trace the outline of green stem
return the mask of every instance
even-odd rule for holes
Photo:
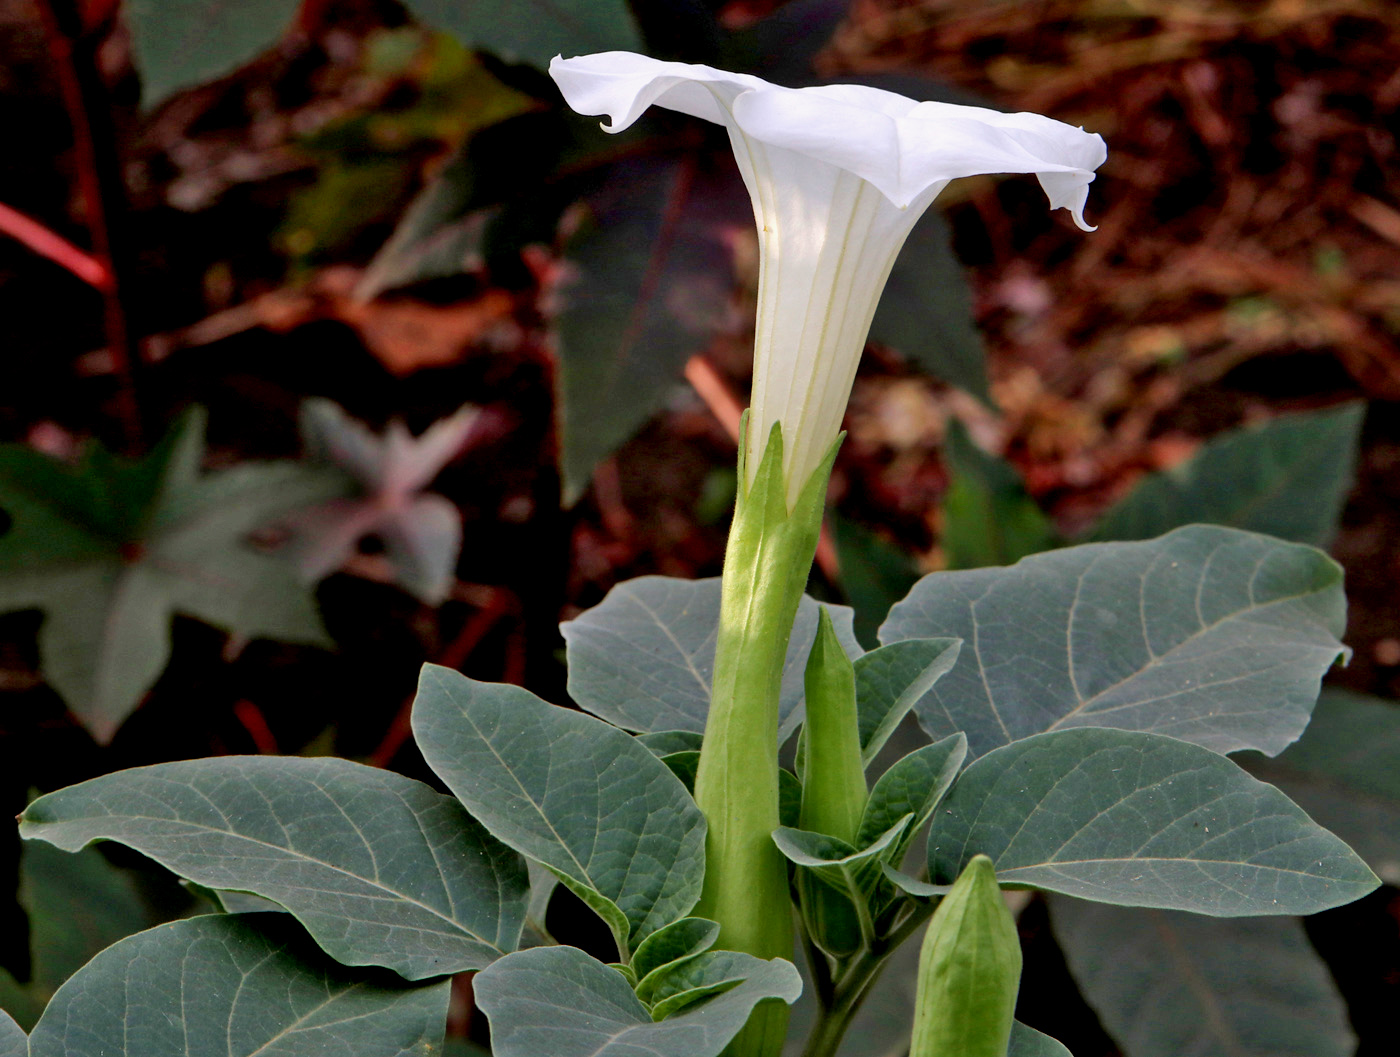
[[[701,899],[694,913],[720,923],[719,946],[765,958],[791,958],[793,951],[792,913],[785,862],[770,836],[779,825],[777,731],[783,666],[794,620],[809,573],[820,528],[826,485],[836,447],[803,487],[795,507],[789,512],[782,468],[782,431],[775,425],[748,492],[742,450],[739,470],[740,492],[726,553],[710,707],[695,785],[695,800],[708,821],[706,874]],[[779,1052],[786,1029],[787,1007],[781,1003],[763,1003],[726,1053],[744,1057],[768,1057]]]
[[[886,958],[865,950],[851,962],[834,987],[833,1001],[830,1007],[821,1009],[802,1052],[802,1057],[834,1057],[850,1024],[871,986],[884,968]]]
[[[830,1008],[834,1001],[834,986],[831,965],[825,952],[815,943],[807,929],[802,927],[800,933],[810,973],[814,995],[818,1003],[819,1010],[824,1011]]]
[[[828,980],[819,991],[819,1007],[818,1016],[802,1052],[802,1057],[834,1057],[855,1014],[893,951],[914,935],[935,910],[938,900],[917,905],[889,935],[868,946],[849,962],[834,983]],[[821,952],[812,952],[819,958]]]

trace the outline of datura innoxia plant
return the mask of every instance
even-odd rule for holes
[[[792,950],[786,864],[769,837],[778,825],[778,691],[789,634],[814,553],[828,477],[858,363],[881,292],[901,247],[919,217],[953,178],[990,173],[1036,173],[1053,206],[1069,209],[1080,228],[1089,185],[1107,153],[1102,137],[1038,115],[914,100],[868,86],[842,84],[789,90],[751,76],[621,52],[554,59],[549,70],[570,106],[582,114],[608,116],[607,132],[621,132],[654,104],[724,125],[754,209],[760,253],[752,396],[740,444],[741,486],[726,556],[713,690],[694,795],[709,824],[706,882],[699,912],[721,923],[721,944],[765,958],[786,956]],[[775,1053],[785,1029],[786,1010],[774,1004],[763,1041],[754,1040],[752,1053]],[[761,1015],[750,1034],[764,1034]]]

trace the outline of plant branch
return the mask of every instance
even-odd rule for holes
[[[932,915],[937,907],[939,900],[931,899],[927,903],[917,904],[912,912],[900,921],[899,925],[882,941],[882,950],[890,953],[909,939]]]
[[[867,949],[854,959],[836,982],[831,1006],[822,1008],[802,1052],[802,1057],[834,1057],[855,1014],[871,986],[883,970],[886,958]]]
[[[811,944],[804,931],[804,941],[808,943],[808,959],[813,965],[814,984],[817,988],[819,1005],[818,1016],[802,1052],[802,1057],[834,1057],[849,1026],[870,988],[884,968],[889,955],[911,937],[936,910],[938,899],[915,905],[890,934],[862,948],[861,952],[849,962],[834,983],[829,976],[823,981],[818,979]]]

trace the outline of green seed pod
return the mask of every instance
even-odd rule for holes
[[[849,843],[856,840],[868,795],[860,746],[853,665],[836,635],[827,610],[823,606],[805,672],[806,719],[803,737],[804,765],[799,828],[835,837]],[[809,932],[823,948],[841,957],[860,948],[860,928],[855,908],[843,894],[806,871],[798,871],[799,900]]]
[[[979,854],[968,864],[934,914],[922,945],[910,1057],[1007,1057],[1022,964],[1022,957],[1015,923],[1001,896],[991,859]]]

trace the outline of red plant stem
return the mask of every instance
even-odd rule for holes
[[[77,277],[100,291],[105,291],[111,282],[110,273],[101,261],[71,243],[39,222],[0,202],[0,231],[19,241],[32,251],[64,268]]]
[[[508,634],[505,642],[502,672],[502,682],[509,684],[523,686],[526,678],[528,665],[528,654],[526,638],[522,628],[516,627]]]
[[[138,353],[127,322],[121,296],[121,272],[114,249],[113,220],[125,214],[124,187],[106,86],[99,73],[95,54],[98,40],[85,30],[83,14],[75,0],[34,0],[41,20],[73,137],[76,176],[92,247],[92,257],[106,270],[107,282],[100,288],[103,298],[103,326],[118,381],[116,407],[127,446],[134,451],[141,447],[142,429],[134,375]]]
[[[409,695],[401,705],[380,743],[371,754],[367,761],[371,766],[387,769],[402,746],[408,739],[411,733],[411,708],[416,695]]]
[[[247,699],[241,699],[233,705],[233,714],[249,735],[258,752],[263,755],[279,755],[279,749],[275,736],[261,711],[255,703]]]
[[[614,538],[625,541],[631,539],[634,533],[634,521],[624,502],[620,476],[615,458],[607,458],[595,466],[593,479],[594,495],[605,527]]]

